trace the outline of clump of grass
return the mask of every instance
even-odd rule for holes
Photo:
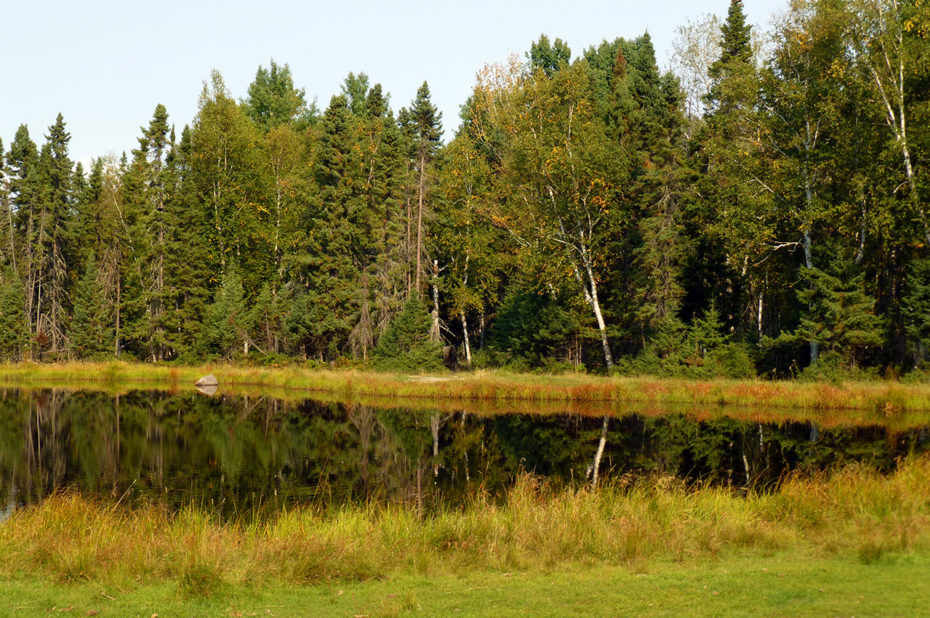
[[[598,489],[555,489],[534,476],[521,476],[502,504],[480,495],[464,506],[422,515],[412,505],[371,503],[330,509],[299,508],[268,517],[225,522],[196,507],[173,513],[154,506],[114,506],[72,494],[57,495],[36,506],[18,510],[0,528],[1,576],[24,572],[53,577],[61,581],[174,581],[183,596],[211,596],[226,585],[363,580],[403,573],[459,573],[474,570],[544,570],[571,563],[627,565],[640,570],[655,560],[695,561],[741,552],[814,551],[870,563],[907,551],[930,548],[930,457],[905,462],[888,478],[859,465],[828,474],[786,479],[779,493],[743,495],[720,487],[695,488],[669,476],[617,482]]]

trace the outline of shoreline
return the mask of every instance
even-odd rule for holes
[[[478,414],[519,413],[535,414],[574,413],[589,416],[616,416],[631,412],[655,415],[679,409],[701,416],[727,415],[752,420],[812,421],[829,425],[869,422],[906,427],[930,424],[930,384],[907,384],[890,381],[840,383],[745,380],[698,380],[640,377],[609,377],[580,374],[545,375],[484,371],[443,375],[402,375],[350,369],[311,369],[294,366],[272,368],[219,364],[185,366],[111,362],[104,363],[0,364],[0,388],[60,388],[78,390],[85,388],[123,393],[132,390],[196,391],[195,380],[211,372],[219,381],[218,395],[268,395],[284,399],[308,398],[365,405],[380,408],[400,407],[468,412]]]

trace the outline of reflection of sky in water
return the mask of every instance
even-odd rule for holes
[[[839,428],[806,422],[760,422],[682,412],[614,417],[605,425],[602,417],[573,414],[480,414],[443,410],[417,411],[311,401],[287,402],[267,396],[212,396],[137,391],[115,397],[104,393],[48,391],[0,393],[0,491],[11,499],[0,513],[5,519],[16,505],[39,502],[53,491],[74,490],[114,501],[162,503],[172,508],[191,503],[229,514],[278,509],[297,503],[335,504],[373,500],[447,506],[461,504],[478,491],[500,497],[520,474],[526,472],[543,477],[556,487],[589,483],[597,461],[600,483],[640,475],[675,475],[687,481],[729,486],[737,490],[776,490],[780,479],[795,470],[821,470],[860,461],[885,473],[894,469],[897,458],[928,450],[928,433],[925,426],[894,431],[877,424]]]

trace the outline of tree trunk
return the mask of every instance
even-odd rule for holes
[[[463,335],[464,345],[466,356],[466,364],[470,367],[472,362],[467,321],[465,313],[463,309],[460,314],[460,318],[462,323],[463,329]]]
[[[803,244],[805,260],[805,267],[809,270],[813,270],[812,257],[812,241],[809,229],[805,229],[803,239],[804,239]],[[819,356],[819,343],[813,340],[809,342],[810,354],[810,364],[814,364],[817,360]]]
[[[418,200],[417,229],[416,266],[415,288],[419,293],[420,289],[421,271],[422,235],[422,222],[424,194],[425,166],[425,150],[421,152],[420,159],[419,179]]]
[[[121,301],[121,284],[118,271],[116,277],[115,325],[114,346],[115,357],[119,358],[120,352],[120,323]]]
[[[430,332],[430,339],[435,342],[439,342],[440,340],[439,302],[439,293],[437,283],[439,273],[438,260],[434,260],[433,265],[433,276],[432,293],[433,299],[432,324]]]
[[[480,311],[479,326],[479,350],[483,350],[485,346],[485,315],[483,307]]]
[[[406,207],[406,222],[405,253],[405,279],[407,296],[406,297],[409,301],[412,287],[412,279],[410,271],[411,265],[412,216],[412,206],[410,196],[410,184],[409,180],[410,174],[410,164],[409,157],[405,157],[406,161],[406,167],[404,179],[404,187]]]
[[[595,315],[600,333],[606,366],[608,370],[613,369],[613,362],[609,344],[606,326],[600,307],[596,283],[591,266],[586,265],[590,285],[589,302]]]

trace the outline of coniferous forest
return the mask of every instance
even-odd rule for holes
[[[650,35],[610,41],[579,51],[542,35],[523,56],[482,69],[458,119],[441,118],[425,82],[413,101],[395,110],[385,88],[364,73],[350,75],[324,108],[309,102],[284,63],[260,67],[243,97],[235,98],[217,71],[205,82],[194,121],[182,127],[161,104],[142,123],[137,148],[117,159],[101,157],[87,168],[69,159],[69,128],[61,115],[39,136],[23,125],[0,150],[0,357],[9,360],[125,359],[190,362],[225,359],[262,363],[355,363],[406,370],[477,367],[568,369],[695,377],[897,375],[924,369],[930,348],[930,4],[921,0],[793,0],[765,33],[748,26],[740,0],[732,0],[725,15],[704,18],[679,26],[670,71],[660,70]]]

